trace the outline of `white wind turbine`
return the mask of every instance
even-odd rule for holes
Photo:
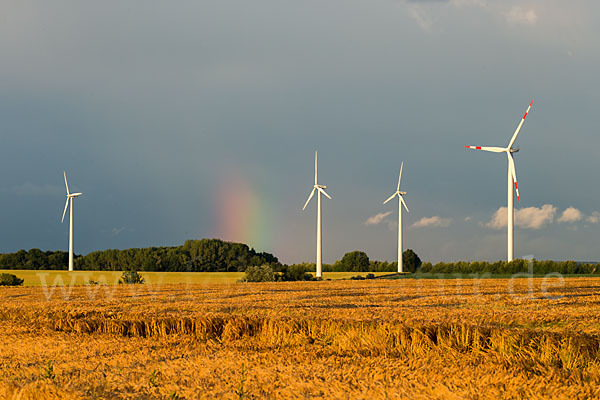
[[[317,161],[317,153],[315,150],[315,180],[313,188],[303,208],[304,211],[312,198],[316,191],[318,191],[317,198],[317,242],[316,265],[316,277],[321,279],[322,275],[322,230],[321,205],[321,194],[325,195],[327,198],[331,199],[331,197],[325,192],[326,186],[318,184]]]
[[[508,160],[508,205],[507,209],[508,219],[507,229],[508,249],[507,260],[512,261],[514,257],[514,238],[513,234],[514,226],[514,205],[513,182],[519,203],[520,203],[520,196],[517,181],[516,172],[513,154],[520,150],[517,148],[513,148],[512,146],[516,140],[520,130],[533,104],[533,100],[532,100],[516,129],[507,147],[506,148],[496,147],[466,146],[466,148],[498,153],[506,153]]]
[[[73,199],[83,194],[81,193],[70,193],[67,181],[66,172],[64,172],[64,177],[67,195],[65,206],[62,217],[61,222],[63,222],[66,214],[67,209],[70,204],[70,219],[69,242],[69,264],[68,271],[74,271],[73,264],[73,225],[74,221],[73,217],[74,211],[74,204]]]
[[[408,213],[409,211],[403,197],[407,192],[401,192],[400,188],[403,166],[403,161],[401,165],[398,183],[396,192],[389,197],[383,204],[385,204],[397,196],[398,198],[398,256],[398,273],[403,273],[403,264],[402,255],[403,251],[402,234],[402,205]]]

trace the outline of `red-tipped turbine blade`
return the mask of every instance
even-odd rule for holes
[[[511,139],[507,148],[511,148],[515,141],[528,114],[532,106],[533,102],[533,99],[530,104],[520,122]]]
[[[498,147],[493,147],[475,146],[465,146],[465,148],[472,149],[481,150],[485,151],[498,153],[507,151],[506,150],[506,149]]]
[[[509,164],[509,170],[511,174],[515,187],[516,192],[518,199],[519,204],[520,202],[520,198],[517,180],[516,171],[514,160],[511,153],[507,153]]]

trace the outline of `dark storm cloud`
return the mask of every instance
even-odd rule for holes
[[[561,211],[572,205],[590,217],[597,209],[598,185],[581,185],[595,180],[598,140],[592,128],[600,123],[596,110],[600,100],[592,85],[599,59],[598,5],[590,1],[567,6],[558,1],[510,2],[446,1],[366,2],[361,0],[290,2],[260,0],[249,5],[240,1],[185,1],[174,3],[140,1],[64,2],[1,2],[0,47],[4,59],[0,71],[0,170],[5,171],[0,187],[0,206],[1,252],[34,247],[49,249],[66,248],[67,226],[58,224],[64,203],[62,171],[66,169],[73,186],[84,193],[76,205],[77,252],[116,247],[178,244],[191,237],[213,237],[221,232],[220,196],[231,189],[228,179],[233,175],[247,183],[254,206],[247,233],[236,238],[291,262],[313,259],[314,210],[299,211],[312,184],[312,153],[319,149],[321,175],[334,199],[324,204],[324,256],[329,263],[350,250],[365,249],[373,259],[394,258],[394,238],[386,224],[363,225],[367,217],[391,211],[380,204],[395,186],[399,163],[405,161],[404,177],[411,209],[408,225],[433,216],[454,222],[446,228],[412,229],[406,240],[424,259],[499,258],[505,253],[492,232],[476,222],[487,223],[506,200],[504,159],[464,152],[463,144],[503,145],[508,140],[531,97],[537,100],[518,141],[517,167],[524,207],[539,207],[550,202]],[[542,231],[517,233],[517,251],[542,257],[600,258],[595,245],[580,249],[597,234],[598,224],[569,233],[557,224]],[[269,235],[251,234],[265,229]]]

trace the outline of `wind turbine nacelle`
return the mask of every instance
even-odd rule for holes
[[[511,148],[510,151],[510,153],[515,153],[519,152],[520,149],[518,148]]]
[[[318,188],[325,189],[328,187],[324,185],[316,185],[313,187]]]
[[[71,193],[73,194],[69,194],[68,197],[70,198],[74,198],[82,195],[82,193]]]

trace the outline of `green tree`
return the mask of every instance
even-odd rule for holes
[[[339,262],[337,268],[342,271],[363,272],[368,272],[370,268],[370,263],[369,258],[365,252],[361,251],[351,251],[353,252],[346,253]]]
[[[409,272],[413,273],[417,271],[421,266],[422,262],[418,255],[411,249],[408,249],[403,252],[402,258],[403,264],[403,269],[405,272]]]

